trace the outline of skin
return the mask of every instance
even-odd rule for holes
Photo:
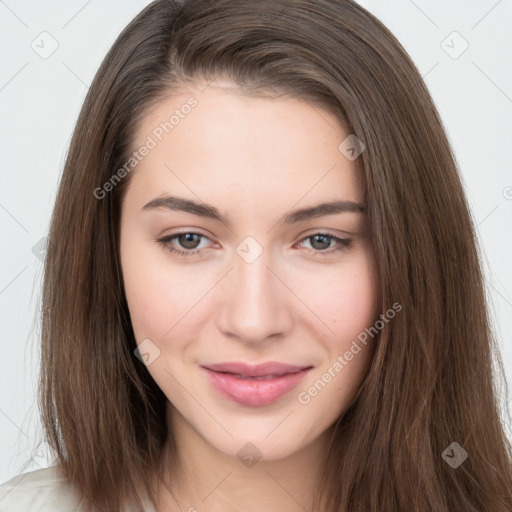
[[[157,505],[159,511],[188,510],[228,512],[242,510],[312,510],[316,477],[336,420],[348,408],[366,376],[374,348],[370,340],[326,386],[306,404],[298,402],[298,394],[314,385],[360,334],[378,318],[379,293],[374,260],[365,214],[348,212],[333,214],[286,225],[280,221],[288,211],[338,199],[364,203],[364,193],[358,184],[355,163],[346,158],[337,147],[348,136],[333,115],[296,98],[276,99],[243,96],[231,83],[217,81],[206,87],[199,83],[183,92],[174,92],[147,115],[136,132],[137,147],[192,96],[199,102],[137,165],[122,203],[120,248],[122,276],[137,344],[148,338],[160,353],[146,368],[168,398],[168,426],[177,442],[182,473],[172,499],[168,487],[163,487]],[[241,360],[250,364],[272,361],[314,366],[297,388],[270,405],[258,407],[242,405],[223,397],[212,387],[199,365]],[[170,194],[213,205],[229,218],[231,225],[185,212],[161,208],[142,210],[151,199]],[[205,235],[188,240],[178,236],[166,244],[186,252],[198,247],[202,254],[184,258],[172,253],[157,239],[181,232]],[[237,253],[237,247],[250,235],[264,251],[250,264]],[[262,458],[249,468],[236,455],[248,442],[255,446]],[[335,240],[308,238],[321,232],[353,240],[348,249],[321,256],[339,245]]]

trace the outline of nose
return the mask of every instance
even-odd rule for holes
[[[265,250],[256,260],[249,263],[237,254],[234,255],[233,262],[234,267],[222,282],[219,296],[220,312],[217,318],[219,328],[224,335],[250,345],[260,345],[269,341],[274,341],[289,332],[293,323],[292,302],[293,292],[285,285],[285,280],[274,267]]]

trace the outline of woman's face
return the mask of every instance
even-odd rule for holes
[[[120,252],[125,290],[136,340],[148,371],[173,405],[173,414],[211,446],[234,457],[242,447],[255,445],[260,457],[270,460],[289,456],[322,435],[347,408],[361,384],[373,354],[372,337],[360,335],[377,320],[379,291],[365,214],[357,208],[366,199],[358,184],[354,162],[345,155],[346,144],[338,148],[347,136],[332,115],[301,100],[250,98],[217,83],[203,90],[192,88],[162,101],[144,120],[137,133],[135,168],[122,205]],[[323,203],[343,202],[348,208],[315,209]],[[285,366],[255,368],[263,363],[279,363]],[[233,366],[212,368],[231,362]]]

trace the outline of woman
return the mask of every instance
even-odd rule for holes
[[[446,134],[421,76],[399,43],[378,20],[352,1],[156,0],[139,14],[117,39],[94,79],[77,123],[55,205],[45,266],[40,400],[47,441],[57,457],[56,466],[16,477],[2,486],[2,510],[235,510],[503,512],[512,509],[512,471],[510,445],[505,435],[493,382],[493,355],[501,362],[489,327],[481,271],[469,211]]]

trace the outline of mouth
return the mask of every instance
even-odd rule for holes
[[[312,368],[312,366],[306,366],[288,365],[274,362],[253,366],[242,363],[229,363],[201,366],[205,372],[210,383],[222,396],[242,405],[254,407],[259,407],[271,404],[290,392],[306,375]]]

